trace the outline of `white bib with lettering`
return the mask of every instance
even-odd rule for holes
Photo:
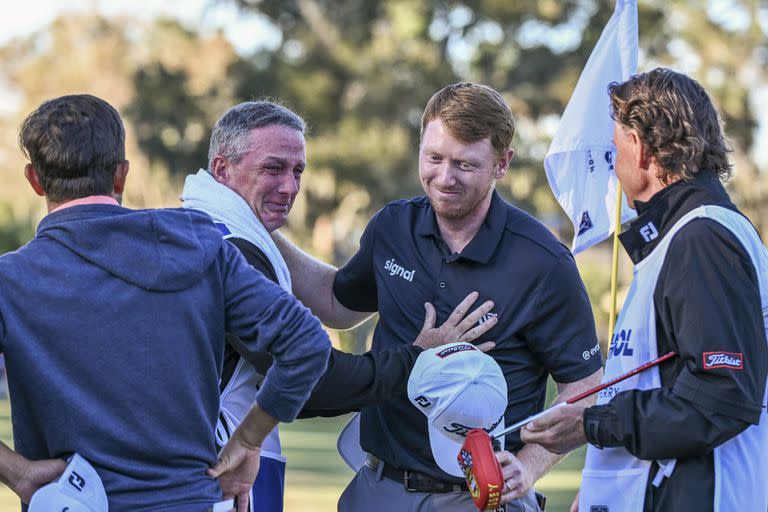
[[[632,283],[614,331],[605,366],[604,383],[658,357],[653,296],[659,273],[665,260],[669,245],[675,234],[693,219],[705,217],[717,221],[733,233],[748,253],[755,267],[759,283],[764,323],[768,332],[768,254],[752,225],[741,215],[725,208],[710,205],[698,207],[679,220],[651,253],[634,267]],[[741,510],[768,511],[768,485],[745,485],[745,482],[763,481],[768,475],[768,440],[768,418],[763,418],[759,425],[754,425],[714,450],[715,487],[714,508],[715,512]],[[643,510],[650,469],[652,462],[638,459],[623,448],[599,448],[588,446],[579,499],[579,510],[583,512],[639,512]],[[607,403],[619,392],[632,389],[644,390],[657,388],[661,385],[658,369],[654,367],[604,390],[599,395],[597,404]],[[660,468],[653,482],[657,485],[674,470],[675,460],[658,461]],[[658,234],[657,228],[649,223],[644,232],[652,237]],[[763,403],[768,400],[768,388]]]

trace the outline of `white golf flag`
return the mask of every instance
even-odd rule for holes
[[[610,83],[624,81],[636,73],[638,44],[637,0],[617,0],[615,10],[603,31],[578,81],[544,161],[547,178],[554,195],[574,225],[573,253],[578,253],[607,238],[614,231],[617,182],[614,170],[615,148],[612,141],[613,129],[607,88]],[[625,222],[636,215],[623,198],[621,222]]]

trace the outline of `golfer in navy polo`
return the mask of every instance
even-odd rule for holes
[[[443,321],[468,293],[477,289],[481,300],[493,300],[494,308],[482,321],[495,316],[498,323],[480,339],[496,341],[497,347],[488,353],[498,362],[508,383],[508,406],[503,419],[507,425],[543,409],[548,374],[557,382],[560,401],[600,382],[601,360],[590,304],[572,255],[544,226],[523,211],[505,202],[495,190],[495,183],[505,175],[513,154],[514,121],[511,111],[498,92],[484,85],[464,83],[447,86],[431,98],[422,117],[419,172],[425,196],[390,203],[373,217],[362,236],[359,250],[341,270],[318,262],[277,236],[277,241],[292,274],[295,294],[324,322],[335,327],[348,327],[376,310],[380,314],[373,340],[374,352],[412,343],[422,327],[425,311]],[[361,447],[369,454],[366,463],[343,493],[339,503],[339,511],[472,511],[474,507],[458,467],[438,466],[431,452],[426,417],[404,396],[361,410]],[[539,510],[532,486],[559,459],[538,446],[523,446],[517,433],[505,437],[505,449],[514,455],[510,464],[517,468],[505,484],[503,500],[508,510]]]

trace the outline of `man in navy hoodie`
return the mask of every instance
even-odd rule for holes
[[[45,198],[49,213],[40,223],[35,238],[19,250],[0,257],[0,348],[7,362],[15,451],[0,443],[0,479],[21,497],[23,511],[36,489],[58,477],[66,465],[63,458],[77,452],[91,463],[104,483],[111,511],[205,511],[223,498],[246,497],[257,472],[261,442],[278,421],[292,421],[326,366],[330,343],[318,321],[292,296],[248,266],[235,247],[223,242],[220,233],[206,215],[190,210],[130,210],[120,206],[129,166],[125,159],[123,122],[108,103],[90,95],[73,95],[48,101],[27,117],[21,127],[20,144],[29,161],[23,172],[35,192]],[[225,332],[237,335],[242,355],[268,351],[275,360],[248,414],[217,459],[214,432],[219,403],[218,382],[221,377]],[[240,499],[237,510],[245,510],[247,499]]]

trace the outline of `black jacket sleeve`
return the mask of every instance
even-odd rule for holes
[[[322,416],[336,416],[360,409],[361,407],[387,401],[406,394],[408,378],[415,361],[422,349],[413,345],[374,353],[370,351],[359,355],[352,354],[333,349],[326,372],[316,385],[310,397],[298,417],[303,418]]]
[[[298,417],[307,418],[320,416],[331,417],[358,410],[362,407],[390,400],[395,397],[405,395],[408,378],[415,361],[423,349],[414,345],[398,348],[374,353],[370,351],[359,355],[332,349],[325,374],[318,381]],[[265,373],[270,365],[262,361],[254,365],[259,373]]]
[[[668,388],[642,391],[634,390],[620,393],[608,404],[585,409],[584,427],[588,442],[599,447],[622,447],[638,458],[648,460],[702,456],[750,426],[747,422],[712,411],[678,396]]]
[[[352,354],[332,349],[326,371],[314,388],[310,397],[298,417],[305,418],[320,416],[336,416],[357,410],[364,406],[380,403],[405,394],[410,371],[422,349],[413,345],[376,353],[368,352],[360,355]],[[266,255],[256,246],[245,240],[230,238],[229,241],[237,247],[251,265],[273,281],[277,282],[276,274]],[[268,354],[258,355],[247,358],[259,373],[266,374],[273,360]]]
[[[670,245],[654,294],[658,342],[661,348],[678,351],[680,358],[661,368],[662,388],[621,393],[606,405],[593,407],[585,411],[584,422],[588,441],[598,446],[622,446],[640,459],[675,458],[702,455],[741,432],[751,424],[757,424],[762,414],[768,359],[759,287],[754,265],[740,242],[723,226],[711,220],[699,219],[692,222],[678,233]],[[712,354],[730,354],[732,365],[712,364]]]

